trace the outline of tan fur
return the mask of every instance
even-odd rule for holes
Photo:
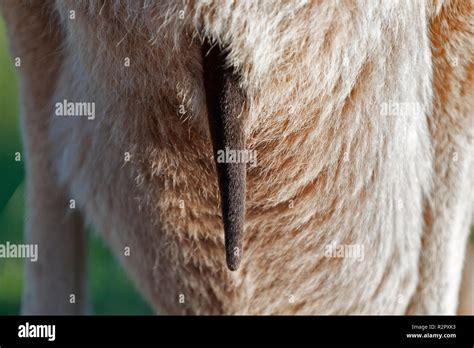
[[[66,221],[66,226],[54,226],[55,215],[67,211],[69,199],[75,199],[82,214],[102,234],[151,304],[159,313],[236,314],[356,314],[455,313],[464,252],[472,213],[473,62],[473,7],[471,1],[291,1],[192,1],[183,3],[172,1],[70,1],[43,2],[2,0],[15,54],[27,58],[21,69],[23,99],[26,104],[23,119],[28,160],[29,214],[36,217],[28,227],[28,238],[40,240],[40,249],[57,246],[56,235],[70,233],[78,224]],[[201,39],[205,36],[227,47],[230,65],[236,67],[248,99],[244,109],[246,147],[257,151],[258,165],[247,170],[247,207],[243,258],[240,270],[233,273],[226,270],[216,177],[211,152],[202,76]],[[61,285],[60,273],[43,272],[61,260],[42,253],[38,266],[30,266],[29,286],[56,289],[65,300],[70,287]],[[64,99],[96,102],[95,120],[54,117],[53,104]],[[326,257],[323,248],[332,242],[365,246],[364,260]],[[381,104],[390,102],[417,102],[423,112],[416,115],[382,116]],[[26,302],[25,313],[68,312],[67,304],[59,309],[50,304],[40,305],[46,294],[32,290],[32,299]],[[20,26],[25,12],[35,13],[34,20],[43,30]],[[450,65],[450,56],[458,58],[457,67]],[[131,162],[124,162],[124,152],[131,153]],[[123,248],[130,247],[132,255],[124,257]],[[131,67],[124,67],[124,57],[130,57]],[[76,20],[69,19],[69,10],[75,10]],[[27,49],[33,42],[38,52]],[[45,209],[44,202],[52,202],[51,208]],[[177,301],[182,293],[186,303]],[[182,104],[187,113],[178,113]]]
[[[49,155],[53,146],[47,137],[51,110],[46,107],[52,97],[60,64],[60,55],[54,54],[60,42],[60,37],[48,29],[51,20],[38,1],[31,7],[22,2],[2,2],[3,15],[9,26],[9,31],[13,35],[12,46],[13,52],[22,59],[21,75],[23,140],[28,158],[26,165],[28,197],[27,196],[26,238],[29,242],[40,245],[38,263],[33,267],[27,267],[23,306],[26,313],[38,314],[42,313],[79,314],[86,305],[85,274],[84,248],[85,242],[81,219],[77,213],[72,213],[64,203],[68,201],[65,189],[57,186],[52,159]],[[69,302],[69,294],[76,294],[77,300],[74,305]]]

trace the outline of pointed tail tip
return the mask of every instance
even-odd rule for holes
[[[236,271],[239,269],[240,265],[240,257],[227,257],[227,266],[230,271]]]
[[[230,271],[236,271],[239,269],[241,261],[241,247],[229,247],[226,242],[226,260],[227,266]]]
[[[245,165],[234,165],[224,165],[229,173],[234,173],[230,177],[230,185],[220,185],[222,201],[222,211],[224,230],[224,235],[226,262],[229,270],[236,271],[239,267],[242,259],[245,211]],[[219,164],[218,168],[223,168]]]
[[[227,186],[221,186],[221,196],[223,200],[223,215],[224,233],[226,262],[229,270],[236,271],[239,267],[241,262],[243,246],[243,241],[245,213],[245,166],[242,168],[233,167],[230,171],[238,169],[231,180],[232,185],[230,185],[231,189]]]

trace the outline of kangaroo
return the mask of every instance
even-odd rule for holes
[[[90,224],[100,233],[138,288],[157,313],[182,314],[443,314],[472,313],[472,258],[465,257],[473,214],[474,3],[470,0],[358,1],[189,0],[185,1],[1,0],[1,7],[8,29],[13,57],[20,58],[22,125],[26,159],[27,201],[26,240],[39,246],[38,262],[27,265],[23,305],[24,314],[83,314],[87,309],[86,225]],[[460,291],[464,264],[470,262],[462,283],[468,287]]]

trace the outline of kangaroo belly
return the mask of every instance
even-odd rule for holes
[[[60,81],[53,103],[68,101],[94,103],[95,118],[53,117],[50,130],[58,176],[85,215],[107,241],[149,301],[162,313],[278,313],[283,314],[404,313],[416,286],[422,224],[422,199],[430,181],[430,152],[426,116],[431,107],[430,64],[415,64],[429,59],[429,49],[426,28],[408,4],[375,5],[368,9],[352,9],[330,5],[293,5],[276,15],[276,7],[254,4],[256,13],[266,13],[266,19],[254,18],[244,1],[231,11],[224,6],[212,10],[199,2],[184,10],[192,14],[180,23],[178,7],[169,10],[178,17],[164,24],[158,19],[140,14],[133,20],[118,23],[112,20],[122,9],[104,7],[101,13],[78,7],[77,21],[65,23],[70,40]],[[241,269],[232,273],[225,267],[224,239],[218,185],[208,126],[202,71],[201,45],[195,30],[211,37],[227,47],[229,63],[235,67],[247,98],[242,113],[246,147],[252,157],[247,169],[246,208]],[[392,10],[403,14],[394,18],[386,15]],[[362,15],[368,10],[375,16]],[[111,20],[103,27],[104,18]]]

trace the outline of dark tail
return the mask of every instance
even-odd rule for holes
[[[243,227],[245,215],[246,163],[228,163],[219,161],[219,151],[234,150],[245,150],[245,142],[243,128],[243,118],[241,114],[245,97],[239,86],[238,79],[232,68],[226,68],[225,54],[217,45],[213,46],[207,39],[202,48],[205,90],[209,124],[216,164],[221,201],[225,238],[226,261],[229,269],[233,271],[238,269],[242,254]]]

